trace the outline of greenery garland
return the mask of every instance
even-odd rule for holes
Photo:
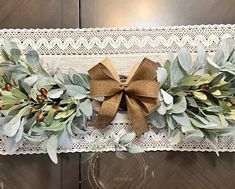
[[[1,74],[0,79],[0,90],[1,94],[0,99],[1,112],[0,123],[0,137],[3,141],[6,149],[9,153],[13,153],[20,148],[25,140],[39,144],[42,149],[47,152],[53,161],[57,164],[57,146],[67,149],[72,149],[71,140],[75,135],[86,132],[86,123],[93,116],[92,100],[103,100],[101,99],[92,99],[89,95],[89,83],[90,79],[88,75],[79,73],[72,69],[69,69],[68,73],[62,73],[58,68],[58,60],[48,66],[46,70],[37,52],[33,50],[23,56],[15,43],[11,42],[7,42],[2,50],[2,56],[4,60],[0,65]],[[188,50],[182,49],[176,57],[170,56],[163,66],[157,70],[157,74],[161,87],[159,98],[161,103],[160,107],[148,117],[149,122],[155,127],[160,128],[167,127],[170,132],[170,139],[173,146],[178,143],[183,139],[183,135],[189,140],[199,140],[206,137],[212,144],[217,151],[218,136],[234,136],[235,116],[235,54],[234,50],[235,46],[235,39],[229,38],[220,41],[215,55],[213,59],[206,52],[205,47],[201,44],[198,45],[196,62],[192,62],[192,56]],[[130,133],[121,137],[116,146],[117,150],[126,150],[135,153],[144,151],[135,145],[131,142],[135,139],[135,133]]]

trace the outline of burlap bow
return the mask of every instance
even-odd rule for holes
[[[96,65],[88,71],[91,78],[90,89],[90,95],[95,97],[100,96],[106,97],[102,104],[98,113],[91,122],[91,126],[92,125],[99,129],[103,128],[107,126],[111,123],[115,116],[118,110],[122,97],[125,97],[129,119],[131,120],[133,129],[138,137],[149,130],[148,125],[145,120],[145,116],[150,113],[159,106],[159,102],[157,98],[159,91],[159,84],[156,80],[156,71],[159,65],[159,64],[152,61],[146,58],[144,58],[140,65],[133,69],[127,78],[126,82],[122,83],[119,78],[119,76],[109,59],[106,59],[100,63]]]

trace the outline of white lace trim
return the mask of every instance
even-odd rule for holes
[[[194,51],[199,42],[203,43],[207,48],[208,51],[214,51],[219,40],[222,38],[234,36],[235,32],[234,25],[202,25],[200,26],[184,26],[164,27],[144,29],[132,28],[127,29],[123,28],[119,29],[115,28],[78,29],[4,29],[0,30],[0,46],[4,45],[4,39],[10,39],[16,42],[20,48],[25,52],[30,49],[38,50],[40,54],[61,54],[66,55],[81,54],[85,55],[88,54],[116,54],[139,53],[152,53],[175,52],[179,51],[180,48],[187,47]]]
[[[94,56],[94,60],[90,61],[94,63],[98,56],[94,55],[114,54],[120,55],[125,54],[137,54],[144,57],[147,54],[162,54],[168,52],[178,52],[183,46],[188,48],[192,51],[196,51],[196,47],[199,42],[203,43],[209,52],[214,52],[219,40],[226,37],[234,37],[235,31],[235,25],[202,25],[200,26],[186,26],[164,27],[144,29],[132,28],[123,28],[119,29],[115,28],[77,29],[4,29],[0,30],[0,46],[4,45],[4,39],[10,39],[16,42],[20,48],[25,52],[31,49],[36,49],[43,55],[59,55],[68,56],[70,60],[73,55],[85,55],[90,59]],[[88,127],[88,133],[79,135],[73,138],[73,142],[72,149],[68,150],[59,148],[57,152],[77,152],[100,151],[115,151],[114,141],[119,139],[121,135],[132,131],[131,125],[126,117],[121,116],[116,118],[112,125],[105,129],[101,130],[94,129],[93,127]],[[179,151],[214,151],[213,146],[205,139],[198,141],[193,140],[191,141],[184,140],[178,144],[173,146],[170,143],[168,133],[166,129],[157,129],[151,125],[151,130],[139,139],[134,142],[142,147],[146,151],[168,150]],[[33,144],[27,141],[25,141],[22,147],[13,154],[43,153],[38,144]],[[218,139],[218,151],[235,151],[235,145],[231,137],[222,137]],[[8,154],[5,150],[4,143],[0,139],[0,154]],[[123,55],[119,58],[123,60]],[[129,59],[134,58],[129,56]],[[111,140],[111,142],[106,142]]]

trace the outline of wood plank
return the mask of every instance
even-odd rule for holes
[[[62,5],[61,0],[23,0],[19,1],[15,0],[9,0],[7,1],[0,1],[0,10],[1,14],[0,21],[0,27],[3,28],[58,28],[62,26],[62,15],[61,13],[62,9]]]
[[[78,28],[79,26],[79,0],[62,0],[62,27],[65,28]]]
[[[71,153],[67,154],[61,154],[61,161],[62,171],[61,169],[62,175],[61,180],[62,184],[62,188],[67,189],[81,188],[80,187],[79,169],[79,164],[80,154],[78,153]]]
[[[139,155],[125,154],[125,159],[121,159],[116,157],[115,153],[110,152],[108,153],[103,153],[98,156],[99,161],[90,161],[82,165],[81,170],[83,174],[87,169],[90,173],[82,175],[82,189],[98,188],[98,187],[117,189],[121,188],[124,189],[153,189],[157,188],[166,189],[179,189],[184,188],[199,189],[233,189],[235,184],[234,175],[235,177],[235,153],[221,153],[219,158],[215,153],[201,152],[149,152]],[[91,168],[95,171],[94,179],[91,175]]]
[[[17,155],[9,156],[11,155],[4,156],[0,156],[0,189],[40,189],[44,188],[49,189],[61,189],[61,164],[60,157],[58,165],[55,165],[46,154],[37,155],[35,154],[33,155]]]

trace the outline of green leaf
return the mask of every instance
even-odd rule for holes
[[[19,113],[15,116],[7,123],[3,126],[3,135],[5,135],[9,137],[13,137],[17,132],[19,129],[21,123],[21,119],[24,114],[29,112],[31,109],[31,107],[29,106],[27,106],[25,107],[19,111]]]
[[[57,152],[57,145],[58,141],[57,137],[58,137],[57,135],[53,135],[48,139],[47,144],[47,148],[46,146],[47,152],[52,161],[56,164],[58,163]]]
[[[233,38],[226,38],[228,39],[224,39],[220,41],[217,48],[216,53],[214,57],[214,63],[215,61],[217,65],[221,65],[227,61],[232,53],[233,53],[234,49],[234,46],[235,42]]]
[[[28,98],[26,95],[19,90],[15,88],[13,88],[11,92],[13,93],[11,94],[20,100],[24,99],[25,100],[29,99]]]
[[[40,143],[46,140],[48,138],[45,136],[30,136],[26,134],[23,134],[23,137],[27,139],[29,141],[33,143]]]
[[[134,154],[137,153],[143,153],[144,151],[141,147],[133,144],[128,146],[127,147],[127,151]]]
[[[69,134],[66,128],[65,128],[61,134],[59,135],[58,140],[58,145],[65,149],[72,149],[72,142]]]
[[[38,70],[38,67],[40,63],[39,62],[39,56],[37,52],[38,51],[33,50],[31,51],[29,51],[26,55],[26,59],[28,64],[34,69]]]
[[[56,109],[50,108],[48,113],[44,121],[47,125],[50,125],[52,122],[54,118],[55,110]]]
[[[205,48],[205,46],[200,42],[197,47],[197,57],[196,62],[193,66],[193,67],[195,70],[196,71],[200,69],[203,65],[205,65],[206,60],[207,56]]]
[[[219,66],[209,57],[207,57],[207,62],[205,66],[207,71],[211,74],[218,73],[220,70]]]
[[[83,102],[82,102],[78,105],[80,110],[81,110],[81,111],[85,116],[90,117],[92,115],[93,111],[91,101],[88,99],[87,99]]]
[[[37,81],[39,77],[37,76],[39,75],[34,74],[30,76],[23,80],[23,82],[27,84],[28,86],[32,87]]]
[[[228,126],[228,122],[225,120],[225,116],[224,116],[223,112],[221,112],[218,114],[221,122],[222,127],[227,127]]]
[[[66,85],[64,86],[66,89],[66,91],[69,96],[74,97],[74,98],[79,100],[82,99],[86,98],[87,96],[87,92],[83,87],[74,85]]]
[[[186,112],[187,106],[186,98],[181,96],[182,97],[176,97],[175,100],[175,104],[174,104],[172,109],[172,113],[178,114],[179,113],[183,113],[185,110]]]
[[[59,89],[61,88],[57,89],[53,89],[48,92],[48,97],[52,99],[55,99],[60,98],[60,97],[63,93],[63,89]]]
[[[8,53],[3,49],[1,49],[1,54],[4,60],[9,61],[10,59]]]
[[[165,115],[167,110],[167,108],[166,104],[162,101],[160,103],[159,109],[158,107],[157,112],[161,115]]]
[[[13,48],[13,50],[12,48],[10,52],[12,60],[16,63],[18,63],[19,60],[21,55],[21,51],[19,49],[15,48]]]
[[[180,81],[183,78],[185,74],[179,63],[178,59],[177,57],[171,65],[170,72],[170,74],[171,86],[175,86],[179,80]]]
[[[150,122],[154,127],[159,128],[164,128],[166,124],[166,120],[165,116],[161,115],[156,111],[152,112],[148,117],[149,124]]]
[[[160,84],[160,86],[162,86],[166,80],[168,75],[167,72],[167,70],[165,68],[161,67],[159,67],[157,71],[157,80]]]
[[[224,73],[220,73],[216,75],[209,83],[212,87],[213,86],[217,84],[221,81],[224,76]]]
[[[55,132],[63,130],[65,126],[64,127],[64,122],[61,122],[57,120],[55,120],[48,126],[46,126],[45,123],[42,122],[42,124],[38,124],[33,127],[32,130],[34,132],[40,132],[47,131],[51,131]]]
[[[55,117],[55,119],[62,119],[67,118],[75,112],[75,110],[74,109],[70,109],[62,112],[59,112]]]
[[[89,80],[90,80],[87,75],[84,74],[78,73],[74,70],[73,69],[69,69],[69,77],[72,82],[76,85],[84,87],[88,89],[90,88],[90,84]]]
[[[162,95],[162,97],[165,103],[167,104],[171,104],[173,101],[173,97],[162,89],[160,89],[160,91]]]
[[[177,144],[182,140],[183,136],[183,135],[180,129],[176,128],[174,131],[173,130],[171,134],[170,141],[171,145],[176,145]]]
[[[133,141],[134,141],[135,137],[136,139],[136,135],[133,131],[132,133],[128,133],[122,136],[121,137],[119,141],[120,144],[124,145],[129,143]]]
[[[172,115],[166,115],[166,120],[168,127],[172,130],[174,130],[176,127],[176,122],[172,117]]]
[[[190,52],[191,51],[186,50],[188,49],[182,48],[179,53],[178,55],[178,59],[181,66],[184,70],[186,73],[191,74],[192,72],[193,63],[192,62],[192,58]]]
[[[207,97],[203,92],[193,91],[194,96],[198,99],[201,100],[207,100]]]
[[[172,114],[173,119],[179,124],[181,125],[188,126],[190,125],[190,120],[188,116],[184,111],[183,113],[177,114]]]
[[[215,112],[216,113],[224,111],[223,110],[223,108],[219,106],[208,106],[210,107],[206,107],[202,109],[210,112]]]

